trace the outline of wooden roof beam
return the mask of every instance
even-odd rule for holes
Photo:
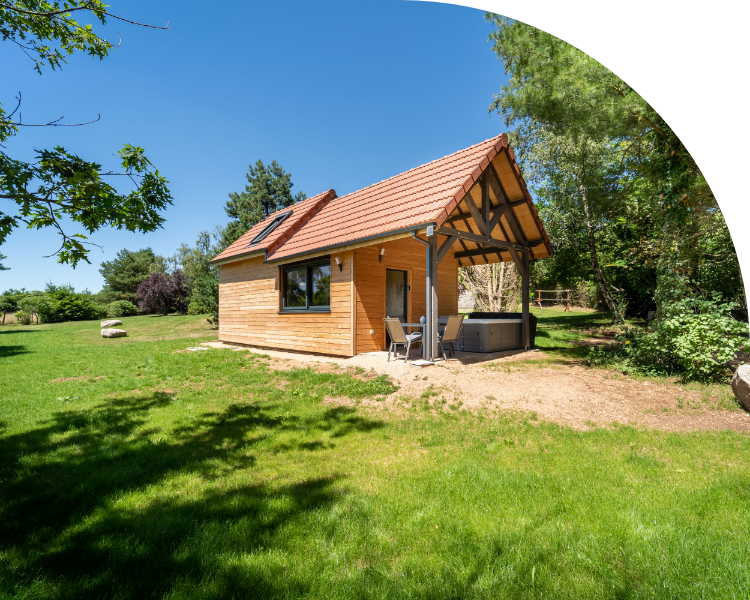
[[[440,227],[436,229],[438,234],[448,236],[455,236],[459,239],[461,239],[475,243],[507,249],[513,249],[521,252],[525,252],[529,251],[529,247],[507,241],[501,240],[487,236],[478,235],[471,233],[448,227]]]
[[[495,170],[491,162],[487,171],[491,175],[489,178],[490,185],[501,204],[508,208],[508,222],[512,232],[517,241],[525,243],[527,240],[517,220],[514,210],[510,208],[508,199],[501,181]]]
[[[480,249],[464,251],[462,252],[456,252],[455,257],[459,259],[464,258],[469,258],[477,256],[483,256],[486,254],[496,254],[498,251],[488,248],[480,248]],[[544,244],[544,240],[538,240],[530,243],[530,249]]]

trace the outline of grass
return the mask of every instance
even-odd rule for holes
[[[740,598],[750,589],[750,474],[748,437],[730,433],[677,434],[615,426],[580,432],[540,421],[536,415],[422,409],[429,399],[404,397],[403,410],[388,412],[360,407],[359,400],[395,391],[390,381],[351,370],[273,369],[274,360],[248,353],[219,350],[186,353],[185,348],[216,336],[199,317],[139,317],[122,319],[130,337],[103,341],[92,321],[0,329],[0,598]],[[326,400],[334,395],[349,399],[347,406]],[[566,344],[563,327],[553,335]]]
[[[598,312],[565,312],[560,308],[555,307],[541,310],[532,307],[530,312],[538,318],[535,346],[550,356],[547,362],[551,364],[567,363],[572,360],[581,361],[587,357],[589,350],[588,346],[580,344],[581,340],[585,338],[604,338],[603,333],[613,331],[614,327],[611,323],[608,313]]]

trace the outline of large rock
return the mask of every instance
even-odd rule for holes
[[[123,325],[121,320],[107,320],[101,322],[100,325],[101,328],[105,328],[114,327],[119,325]]]
[[[737,370],[731,381],[731,385],[734,393],[739,403],[745,410],[750,411],[750,364],[742,364]]]
[[[101,335],[105,338],[112,338],[123,337],[127,336],[127,331],[119,329],[106,328],[101,330]]]

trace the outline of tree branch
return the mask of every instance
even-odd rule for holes
[[[32,127],[45,127],[49,126],[58,127],[73,127],[82,126],[94,123],[100,120],[101,116],[99,113],[97,119],[87,122],[81,123],[69,124],[57,123],[64,118],[64,116],[45,124],[24,124],[20,122],[9,122],[10,124],[15,126]]]
[[[84,6],[74,7],[48,12],[39,12],[26,10],[14,5],[9,5],[4,3],[0,3],[0,8],[4,8],[13,12],[21,13],[34,16],[51,17],[76,11],[85,10],[92,10],[88,7],[93,3],[93,0],[89,0]]]

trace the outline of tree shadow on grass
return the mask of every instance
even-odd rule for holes
[[[31,351],[27,349],[27,346],[23,345],[0,345],[0,359],[19,355],[24,354],[31,353]]]
[[[240,469],[252,468],[263,450],[257,447],[265,439],[283,432],[333,431],[336,436],[372,431],[383,424],[356,415],[353,409],[330,409],[315,417],[273,414],[280,408],[276,403],[231,405],[221,413],[205,414],[189,425],[173,430],[167,442],[156,430],[144,428],[150,411],[173,403],[173,395],[159,392],[143,398],[115,398],[86,411],[61,411],[32,431],[0,437],[0,553],[13,559],[0,563],[0,592],[11,594],[34,588],[35,594],[54,599],[94,597],[140,598],[163,595],[175,586],[188,588],[209,579],[229,577],[229,563],[219,560],[220,554],[234,555],[272,548],[277,530],[305,519],[307,513],[332,506],[342,494],[332,488],[338,477],[310,478],[291,484],[254,483],[221,490],[211,481]],[[246,572],[242,581],[253,586],[244,593],[265,589],[270,596],[274,584],[261,573]],[[193,483],[170,494],[164,481],[188,475]],[[286,450],[275,445],[275,455]]]

